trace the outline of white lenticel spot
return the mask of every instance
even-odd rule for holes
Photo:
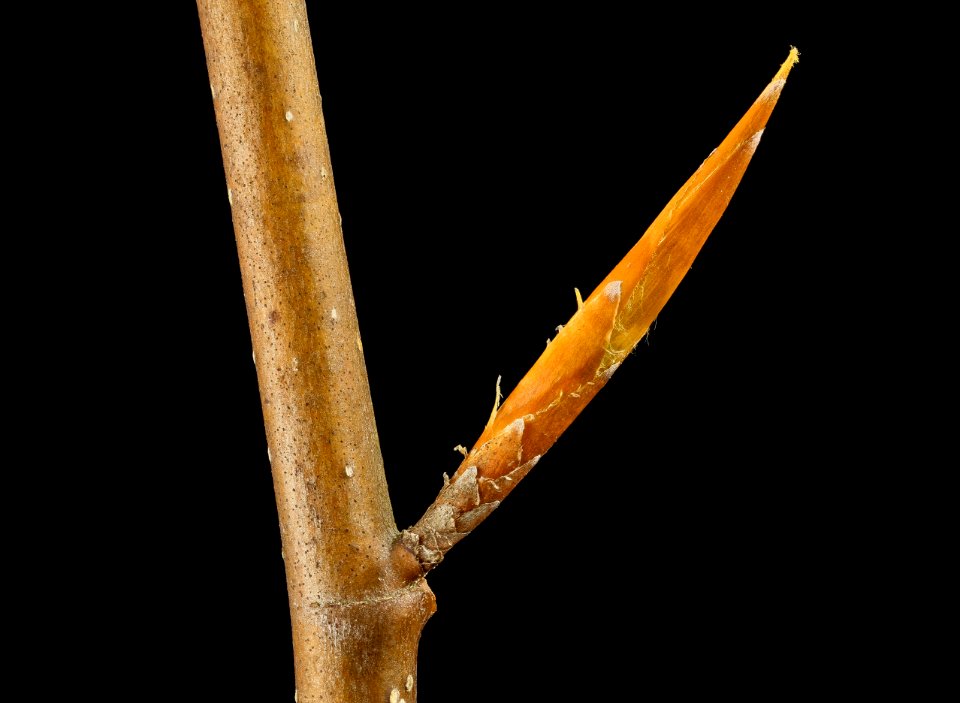
[[[331,311],[331,317],[335,322],[338,318],[338,313],[335,307]]]
[[[285,114],[285,120],[289,122],[293,120],[294,116],[292,112],[288,110]]]
[[[400,694],[399,689],[396,688],[391,691],[389,699],[391,703],[399,703],[400,698]]]
[[[352,465],[348,464],[345,468],[345,473],[348,478],[354,476],[354,468]]]
[[[406,680],[405,687],[407,692],[411,692],[414,684],[414,678],[412,674],[408,675]]]
[[[271,464],[272,462],[272,454],[270,448],[268,446],[267,450],[268,460]]]
[[[231,206],[233,205],[233,202],[232,189],[228,188],[228,201]]]

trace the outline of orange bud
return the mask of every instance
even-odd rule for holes
[[[631,251],[596,288],[498,409],[457,472],[476,465],[480,476],[496,478],[513,470],[518,464],[543,454],[594,396],[647,331],[692,264],[702,246],[726,208],[754,152],[792,66],[797,62],[799,53],[794,47],[776,75],[718,148],[714,150],[665,207]],[[492,441],[509,429],[511,442]],[[495,448],[503,446],[502,458]]]

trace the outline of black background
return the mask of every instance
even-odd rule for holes
[[[847,229],[837,204],[849,166],[837,135],[855,126],[851,111],[835,102],[852,64],[825,18],[646,18],[600,10],[519,14],[512,10],[340,12],[308,2],[339,204],[390,491],[399,527],[415,522],[459,461],[453,446],[471,444],[487,419],[498,374],[508,393],[576,306],[573,289],[592,290],[749,106],[796,44],[802,53],[736,196],[649,337],[513,495],[429,577],[439,608],[422,635],[418,678],[421,701],[615,700],[655,694],[819,692],[835,675],[862,671],[861,646],[890,625],[873,617],[875,554],[892,542],[870,519],[875,486],[852,438],[848,413],[863,402],[859,356],[849,347],[855,294],[833,287],[840,264],[824,251]],[[101,118],[119,124],[118,167],[104,189],[122,201],[130,229],[117,228],[125,262],[105,267],[93,285],[126,302],[101,324],[117,364],[108,371],[112,414],[100,431],[131,458],[119,470],[130,487],[127,496],[107,499],[117,540],[138,546],[120,551],[126,579],[104,585],[105,607],[127,610],[130,590],[148,592],[146,645],[140,601],[129,634],[152,653],[131,667],[180,700],[293,700],[293,666],[280,540],[234,239],[196,8],[189,2],[139,21],[146,34],[123,38],[105,82],[124,86],[131,103]],[[116,67],[132,56],[148,58],[133,80]],[[90,398],[101,391],[93,378],[84,390]]]

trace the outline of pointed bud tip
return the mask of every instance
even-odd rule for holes
[[[795,64],[799,62],[800,51],[795,47],[791,46],[790,52],[787,58],[781,66],[775,78],[785,78]]]
[[[781,88],[793,66],[799,62],[799,57],[800,53],[796,47],[791,47],[790,52],[787,58],[783,63],[775,75],[772,81],[773,84],[778,84],[778,88]]]
[[[770,108],[776,103],[785,84],[788,75],[793,66],[799,62],[799,52],[795,47],[791,47],[790,53],[777,72],[756,101],[755,106],[766,105]]]

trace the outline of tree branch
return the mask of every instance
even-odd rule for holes
[[[726,207],[750,159],[796,55],[791,57],[741,122],[677,194],[622,263],[590,295],[491,420],[459,468],[418,523],[401,534],[396,528],[388,496],[343,242],[304,0],[198,0],[239,255],[279,512],[293,628],[298,701],[416,701],[416,647],[423,626],[436,607],[422,575],[439,563],[448,549],[486,518],[537,462],[619,367],[673,292]]]
[[[434,596],[404,555],[391,551],[398,535],[388,496],[343,241],[305,7],[302,1],[198,0],[198,5],[241,267],[279,513],[290,603],[299,700],[383,700],[415,674],[417,643],[423,625],[434,610]],[[405,698],[412,703],[415,697],[414,683]]]

